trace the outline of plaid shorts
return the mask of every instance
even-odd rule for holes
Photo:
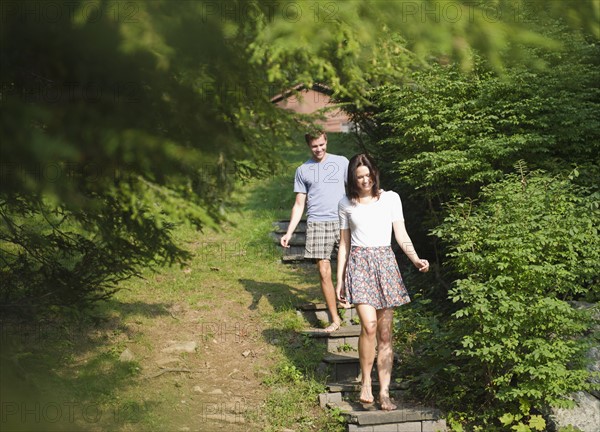
[[[340,236],[339,221],[312,222],[307,222],[307,229],[305,249],[305,253],[304,257],[307,259],[326,259],[330,260],[335,257]]]

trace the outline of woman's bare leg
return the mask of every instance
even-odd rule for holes
[[[379,397],[382,410],[393,410],[397,408],[391,401],[389,394],[389,388],[391,380],[391,375],[393,363],[392,329],[394,310],[391,309],[376,310],[377,316],[377,361],[378,375],[380,386],[380,390]]]
[[[362,377],[361,386],[361,393],[358,399],[364,403],[372,403],[374,399],[372,392],[371,374],[375,357],[375,351],[377,336],[377,312],[374,307],[366,304],[359,304],[355,306],[360,319],[361,327],[361,333],[359,337],[359,358]]]

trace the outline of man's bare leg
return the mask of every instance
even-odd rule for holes
[[[337,330],[341,324],[341,319],[338,313],[337,307],[335,290],[332,279],[331,262],[327,259],[317,260],[317,266],[320,278],[321,289],[329,312],[332,318],[332,323],[324,330],[330,332]]]

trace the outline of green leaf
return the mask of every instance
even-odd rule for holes
[[[506,413],[499,417],[500,422],[505,426],[511,425],[514,421],[515,419],[513,415],[509,413]]]
[[[546,423],[544,419],[541,415],[532,415],[529,421],[529,425],[531,429],[539,431],[544,431],[546,428]]]

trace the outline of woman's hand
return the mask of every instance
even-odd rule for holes
[[[341,302],[346,302],[346,300],[342,293],[343,293],[344,289],[344,285],[343,281],[339,281],[336,285],[336,298]]]
[[[429,269],[429,263],[427,260],[423,259],[419,259],[418,261],[414,262],[414,265],[418,268],[420,272],[427,272]]]

